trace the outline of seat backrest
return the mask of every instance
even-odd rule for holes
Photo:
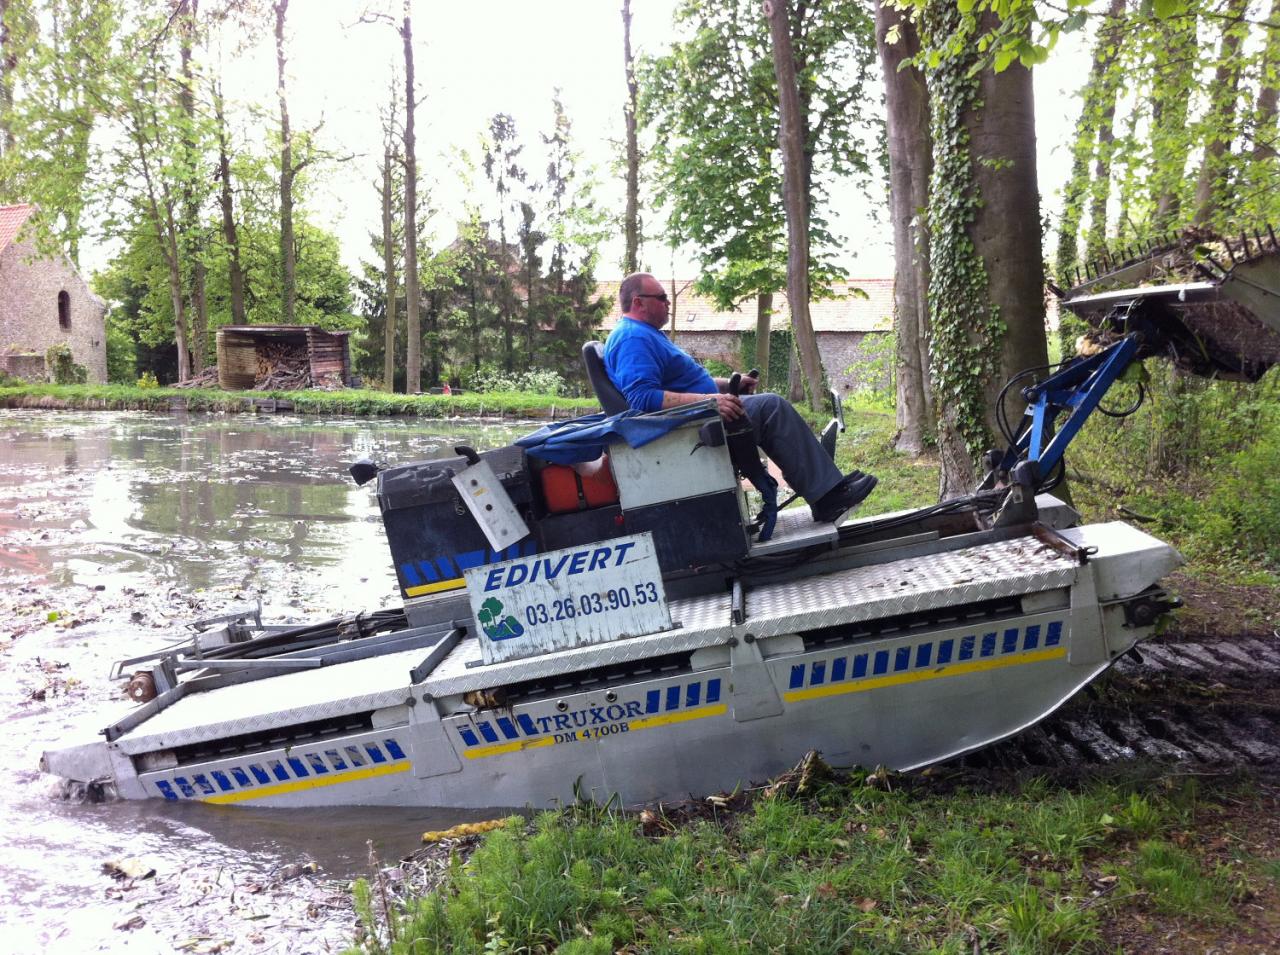
[[[628,410],[629,405],[626,399],[609,378],[604,361],[604,345],[598,341],[589,341],[582,347],[582,355],[588,376],[596,396],[606,414],[613,415]]]

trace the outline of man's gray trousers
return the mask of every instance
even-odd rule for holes
[[[788,484],[812,505],[839,482],[842,476],[805,421],[790,403],[778,394],[743,395],[742,401],[755,433],[756,443],[781,470]]]

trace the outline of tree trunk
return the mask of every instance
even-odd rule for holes
[[[419,306],[420,296],[417,256],[416,190],[417,184],[415,126],[416,98],[412,41],[411,0],[404,0],[401,33],[405,64],[406,104],[406,117],[404,137],[405,153],[405,224],[404,243],[407,341],[406,368],[406,393],[413,394],[421,392],[421,335]]]
[[[1196,64],[1198,52],[1197,15],[1189,10],[1185,15],[1156,22],[1157,40],[1170,53],[1165,74],[1154,76],[1152,94],[1152,153],[1154,160],[1150,176],[1150,191],[1155,204],[1154,227],[1159,233],[1179,224],[1182,213],[1182,193],[1191,141],[1187,126],[1188,107],[1197,78]]]
[[[624,109],[626,132],[626,207],[624,223],[625,248],[623,266],[624,276],[638,271],[639,221],[638,217],[639,157],[637,138],[637,111],[638,91],[635,76],[630,33],[631,21],[630,0],[623,0],[622,15],[624,30],[624,62],[628,99]]]
[[[764,391],[769,386],[769,374],[771,322],[773,307],[773,293],[765,292],[757,295],[757,310],[755,363],[760,372],[758,390]]]
[[[975,178],[982,200],[972,232],[975,249],[986,266],[990,299],[1005,324],[998,380],[987,382],[987,425],[993,436],[999,434],[995,417],[996,398],[1007,379],[1023,369],[1047,365],[1042,237],[1039,211],[1034,102],[1031,71],[1015,62],[999,75],[988,68],[980,74],[980,108],[971,111],[967,118],[975,164]],[[1017,421],[1023,409],[1016,395],[1009,404],[1010,419]]]
[[[805,159],[798,89],[791,35],[788,0],[765,0],[763,8],[769,22],[779,99],[779,144],[782,152],[784,169],[783,196],[788,232],[788,303],[809,399],[813,407],[820,406],[824,376],[821,360],[809,312],[809,219],[805,179]]]
[[[1209,127],[1204,146],[1204,156],[1197,183],[1195,198],[1196,209],[1194,217],[1195,225],[1211,225],[1227,211],[1219,208],[1220,186],[1227,171],[1227,153],[1234,137],[1241,63],[1240,48],[1245,30],[1242,21],[1248,6],[1248,0],[1228,0],[1223,26],[1222,38],[1213,82],[1210,87]]]
[[[395,256],[393,226],[393,180],[392,165],[396,158],[390,140],[391,130],[388,130],[388,141],[384,151],[383,175],[381,192],[383,259],[385,306],[383,391],[394,392],[396,330],[397,318]]]
[[[1277,157],[1277,110],[1280,91],[1280,77],[1276,76],[1280,68],[1280,0],[1273,0],[1268,20],[1271,25],[1268,29],[1260,66],[1261,82],[1255,110],[1252,157],[1256,162]]]
[[[246,325],[245,287],[244,272],[241,264],[238,231],[234,215],[234,204],[231,180],[228,140],[221,87],[219,83],[214,90],[215,115],[218,130],[219,148],[219,160],[220,202],[223,232],[228,254],[228,274],[232,325]]]
[[[187,172],[182,191],[183,199],[181,234],[180,240],[183,247],[183,257],[191,266],[189,301],[193,318],[191,347],[194,373],[198,375],[203,371],[208,350],[206,284],[207,269],[199,257],[199,197],[196,190],[196,181],[199,177],[199,160],[194,139],[194,125],[196,121],[192,51],[198,11],[198,0],[184,0],[179,21],[180,50],[180,82],[179,101],[186,120],[182,146],[186,159]]]
[[[292,154],[292,137],[287,104],[285,72],[286,61],[284,39],[284,29],[289,0],[275,0],[275,35],[277,70],[277,90],[279,106],[281,139],[279,192],[280,196],[280,238],[282,293],[282,323],[293,324],[296,320],[296,252],[293,222],[293,185],[295,170]]]
[[[15,141],[12,125],[12,115],[14,96],[14,75],[18,62],[18,56],[10,20],[18,14],[10,9],[10,0],[0,0],[0,150],[0,155],[6,155],[13,151]]]
[[[1111,192],[1111,154],[1115,140],[1114,122],[1120,77],[1115,74],[1114,66],[1121,44],[1121,24],[1126,12],[1127,0],[1111,0],[1106,19],[1099,31],[1090,77],[1090,88],[1093,92],[1092,100],[1086,95],[1086,113],[1081,119],[1090,120],[1095,116],[1097,125],[1093,136],[1096,150],[1092,184],[1090,190],[1089,227],[1086,239],[1086,258],[1093,259],[1100,255],[1106,248],[1107,209]]]
[[[895,447],[900,452],[920,455],[933,428],[932,396],[928,370],[929,330],[928,302],[929,240],[919,212],[927,207],[932,158],[928,94],[925,77],[917,67],[902,65],[920,52],[920,40],[913,22],[900,11],[876,2],[876,35],[886,92],[891,214],[894,232],[894,292],[896,335],[896,406],[898,434]],[[897,43],[887,43],[887,33],[896,25],[898,32]]]

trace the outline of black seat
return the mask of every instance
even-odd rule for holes
[[[606,414],[613,415],[628,410],[629,405],[626,399],[609,378],[604,362],[604,347],[601,342],[593,340],[585,343],[582,349],[582,355],[588,376],[596,396]]]

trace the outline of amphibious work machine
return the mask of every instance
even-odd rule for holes
[[[43,768],[79,785],[125,797],[282,807],[352,804],[538,808],[582,794],[632,804],[733,789],[774,775],[814,748],[831,764],[919,768],[991,744],[1043,719],[1147,636],[1175,603],[1160,582],[1181,560],[1171,547],[1126,523],[1079,524],[1078,514],[1048,494],[1072,437],[1126,366],[1163,355],[1199,373],[1254,378],[1280,357],[1275,244],[1258,242],[1189,282],[1117,289],[1094,279],[1065,295],[1063,306],[1091,319],[1093,351],[1021,389],[1027,412],[973,494],[920,510],[817,524],[803,505],[781,510],[770,535],[750,512],[713,402],[655,414],[614,413],[617,392],[593,369],[606,413],[552,425],[500,450],[386,467],[363,461],[351,469],[359,483],[374,479],[404,608],[275,628],[249,613],[208,621],[187,645],[116,665],[136,704],[88,742],[45,752]],[[1169,250],[1151,249],[1142,282]]]

